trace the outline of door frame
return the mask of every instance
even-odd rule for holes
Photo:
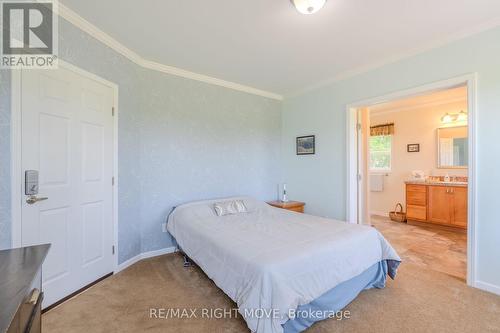
[[[347,136],[347,158],[346,219],[351,223],[359,223],[358,208],[359,182],[368,179],[368,175],[357,173],[359,168],[357,155],[358,135],[358,112],[359,108],[403,98],[415,96],[435,91],[447,89],[461,85],[466,85],[468,92],[468,142],[469,146],[468,175],[469,182],[468,187],[468,216],[467,239],[467,285],[478,288],[476,259],[477,251],[477,174],[476,170],[477,162],[477,96],[476,92],[477,82],[477,72],[468,74],[399,91],[376,97],[350,103],[346,106],[347,118],[346,130]]]
[[[21,79],[22,75],[21,70],[11,70],[11,77],[11,168],[11,244],[12,248],[22,247],[22,200],[23,186],[22,181],[23,177],[22,164],[22,91]],[[118,272],[118,188],[119,184],[118,173],[118,105],[119,88],[118,85],[92,73],[75,66],[65,61],[58,59],[59,67],[68,70],[109,87],[113,90],[113,105],[114,109],[113,130],[113,169],[114,185],[112,191],[112,242],[114,247],[113,262],[113,273]]]

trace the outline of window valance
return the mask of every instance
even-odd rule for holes
[[[370,127],[370,136],[385,136],[394,134],[394,123],[388,123],[386,124],[376,125]]]

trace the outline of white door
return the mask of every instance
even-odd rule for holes
[[[56,70],[24,70],[21,75],[23,196],[22,201],[22,246],[47,243],[52,245],[43,267],[44,308],[105,275],[113,271],[113,210],[112,206],[113,148],[113,88],[62,67]],[[39,174],[39,192],[36,197],[45,200],[30,203],[24,190],[25,170],[37,170]]]

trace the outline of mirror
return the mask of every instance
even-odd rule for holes
[[[467,168],[468,162],[468,130],[467,126],[460,126],[456,127],[438,128],[437,132],[438,168]]]

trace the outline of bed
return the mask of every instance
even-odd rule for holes
[[[374,227],[357,225],[325,218],[292,212],[272,207],[261,201],[248,197],[240,197],[196,202],[180,205],[169,215],[167,229],[184,253],[192,259],[238,306],[238,310],[253,333],[288,333],[301,332],[317,321],[328,317],[345,307],[365,288],[384,288],[387,275],[394,279],[400,258],[392,247]],[[222,216],[217,216],[214,204],[235,201],[244,203],[244,212]],[[310,313],[310,310],[318,310],[313,317],[300,313]]]

